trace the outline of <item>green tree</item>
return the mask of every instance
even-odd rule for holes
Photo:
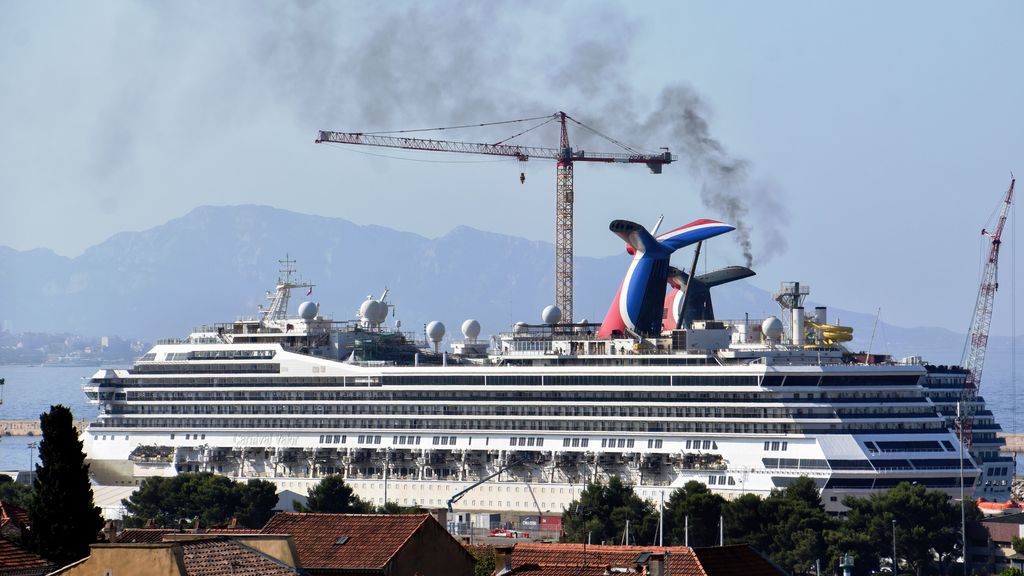
[[[693,547],[717,545],[719,540],[719,525],[725,502],[724,498],[711,492],[706,485],[697,481],[690,481],[681,488],[673,491],[665,508],[665,530],[674,545],[682,545],[688,542]],[[687,517],[689,534],[687,540]]]
[[[796,479],[785,489],[774,489],[764,502],[765,536],[764,550],[774,562],[796,574],[814,574],[816,560],[826,558],[828,546],[823,534],[835,528],[835,521],[825,512],[816,483],[810,478],[803,476]]]
[[[726,544],[739,544],[746,543],[766,553],[768,552],[767,519],[764,501],[759,495],[748,493],[726,503],[722,509],[725,525]]]
[[[140,526],[149,519],[153,519],[156,525],[164,527],[177,527],[182,520],[190,524],[198,519],[201,526],[209,527],[227,524],[233,518],[237,518],[241,525],[251,528],[260,528],[269,518],[278,499],[273,483],[255,479],[243,484],[210,472],[184,473],[169,478],[159,477],[147,478],[135,493],[123,501],[127,514],[124,519],[127,526]]]
[[[490,546],[474,546],[466,548],[476,560],[474,568],[474,576],[492,576],[496,565],[496,557],[494,548]]]
[[[95,542],[103,523],[99,508],[94,505],[93,494],[89,479],[89,466],[84,462],[85,458],[71,412],[66,406],[57,405],[40,415],[42,438],[39,448],[41,464],[36,468],[32,495],[28,509],[30,529],[25,543],[37,553],[63,566],[89,555],[89,544]]]
[[[30,505],[32,492],[32,488],[25,484],[15,482],[10,476],[6,475],[0,474],[0,501],[10,503],[22,508],[27,509]]]
[[[1003,570],[998,576],[1024,576],[1024,572],[1020,568],[1012,567],[1008,567]]]
[[[1018,554],[1024,554],[1024,539],[1017,536],[1013,536],[1011,540],[1011,545],[1013,550]]]
[[[379,514],[416,514],[421,512],[421,509],[417,506],[403,506],[393,501],[389,501],[382,506],[374,507],[374,513]]]
[[[621,542],[628,520],[630,542],[645,544],[653,542],[658,522],[657,514],[652,504],[641,499],[635,492],[632,486],[626,484],[618,477],[612,476],[606,485],[599,481],[588,483],[578,499],[571,502],[563,517],[564,540],[568,542],[600,542],[617,543]]]
[[[885,493],[874,494],[867,498],[847,497],[843,502],[849,509],[846,520],[837,529],[826,535],[830,545],[830,554],[835,562],[842,553],[849,551],[856,555],[855,574],[866,574],[879,569],[881,557],[888,559],[892,544],[894,519],[896,528],[897,554],[901,569],[923,576],[946,572],[960,554],[960,507],[943,492],[904,482]],[[968,502],[967,521],[981,517],[977,507]]]
[[[240,504],[235,516],[241,525],[250,528],[261,528],[271,517],[279,499],[276,486],[273,482],[259,479],[251,479],[241,488],[242,492]]]
[[[330,475],[324,477],[320,482],[308,490],[308,499],[305,505],[295,501],[294,507],[296,511],[303,512],[348,513],[370,513],[373,509],[372,504],[358,498],[354,493],[352,488],[346,484],[340,475]]]

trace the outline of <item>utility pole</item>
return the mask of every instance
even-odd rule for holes
[[[38,442],[31,442],[27,445],[29,452],[29,484],[31,487],[33,483],[34,469],[34,459],[35,451],[38,446]]]
[[[897,566],[898,562],[897,559],[896,536],[896,520],[894,517],[891,521],[892,525],[892,542],[893,546],[892,563],[892,575],[896,576],[897,572]]]

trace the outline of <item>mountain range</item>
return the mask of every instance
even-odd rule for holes
[[[261,205],[198,207],[184,216],[142,232],[120,232],[72,259],[45,249],[22,251],[0,246],[0,268],[11,281],[0,283],[0,317],[12,330],[111,335],[151,340],[187,334],[193,326],[255,315],[276,282],[281,258],[294,258],[302,278],[315,283],[311,299],[321,304],[321,313],[339,320],[353,318],[362,300],[387,288],[395,308],[389,322],[400,319],[404,330],[418,332],[431,320],[443,320],[450,336],[458,337],[459,326],[467,317],[479,320],[485,335],[507,330],[515,321],[540,322],[540,310],[553,301],[552,244],[458,226],[437,239],[371,225],[358,225],[344,219],[302,214]],[[830,308],[829,321],[853,326],[856,337],[850,348],[903,356],[916,354],[936,363],[957,362],[962,350],[965,335],[935,327],[900,327],[876,321],[872,314]],[[575,302],[577,319],[602,320],[630,258],[624,253],[601,258],[576,257]],[[780,312],[770,293],[745,280],[715,289],[715,308],[720,318],[759,318]],[[990,347],[1009,351],[1010,338],[993,338]],[[292,302],[293,311],[305,294],[295,293]]]

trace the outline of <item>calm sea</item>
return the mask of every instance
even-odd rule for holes
[[[19,420],[36,419],[52,405],[62,404],[70,408],[75,418],[94,419],[97,414],[97,408],[88,404],[81,387],[97,371],[98,367],[52,367],[0,365],[0,378],[5,378],[5,385],[0,386],[0,420],[12,419]],[[0,437],[0,470],[25,470],[29,468],[30,444],[40,441],[39,437]],[[38,464],[38,456],[34,455],[35,461]]]

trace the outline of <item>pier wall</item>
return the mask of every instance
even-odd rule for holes
[[[36,419],[30,420],[0,420],[0,435],[5,436],[41,436],[40,420]],[[77,420],[74,424],[80,433],[92,422],[89,420]]]

